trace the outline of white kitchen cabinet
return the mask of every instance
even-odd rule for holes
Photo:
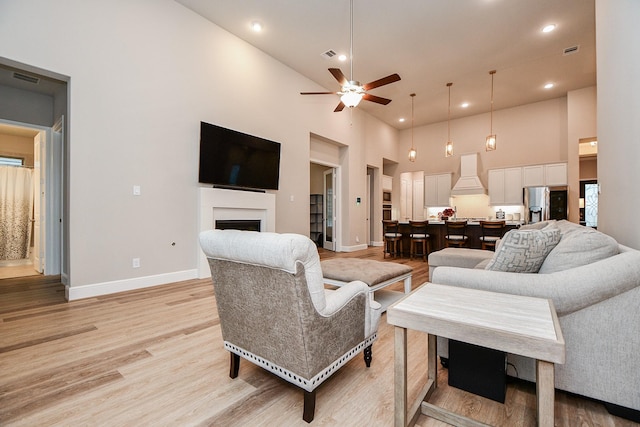
[[[567,163],[557,163],[555,164],[550,164],[526,166],[522,168],[522,180],[523,187],[542,186],[563,186],[567,185]]]
[[[567,175],[567,163],[558,163],[556,164],[550,164],[544,165],[545,184],[543,185],[550,186],[566,186],[568,182]]]
[[[522,181],[523,187],[544,186],[544,165],[533,165],[531,166],[524,166],[522,169]]]
[[[522,205],[522,168],[516,166],[515,168],[495,169],[488,171],[489,185],[489,201],[490,205]]]
[[[504,193],[504,205],[519,205],[523,204],[523,195],[522,172],[522,168],[518,167],[514,168],[506,168],[504,174],[505,178]]]
[[[412,186],[412,175],[411,171],[406,173],[401,173],[400,180],[400,216],[398,219],[401,221],[408,221],[412,216],[413,195]]]
[[[446,174],[428,175],[424,177],[424,207],[449,207],[450,203],[449,200],[451,196],[451,173]]]
[[[490,205],[503,205],[505,197],[504,198],[505,186],[505,169],[493,169],[488,171],[488,185],[489,201]]]
[[[392,191],[393,179],[391,176],[383,175],[382,178],[382,189],[385,191]]]
[[[413,211],[412,220],[425,220],[424,195],[424,179],[414,179],[413,184]]]

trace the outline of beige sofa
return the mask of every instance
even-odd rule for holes
[[[622,411],[622,415],[635,419],[640,412],[640,251],[620,245],[609,236],[595,230],[565,221],[550,221],[520,228],[515,234],[545,230],[550,237],[550,230],[559,230],[560,239],[545,256],[537,274],[489,270],[485,269],[501,252],[510,252],[499,244],[495,254],[491,251],[446,249],[429,255],[430,281],[434,283],[506,293],[553,299],[566,343],[566,364],[556,366],[555,388],[604,401],[612,412]],[[535,381],[535,365],[531,359],[509,354],[508,374],[530,381]],[[438,352],[441,357],[448,357],[447,340],[438,339]]]

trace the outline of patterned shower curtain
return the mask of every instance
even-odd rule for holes
[[[0,260],[15,260],[27,258],[31,235],[31,223],[30,218],[32,214],[33,204],[32,171],[26,168],[9,166],[0,166]]]

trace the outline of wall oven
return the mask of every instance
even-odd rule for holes
[[[383,212],[382,219],[385,220],[391,220],[392,218],[392,205],[390,204],[383,204]]]
[[[386,203],[391,203],[391,192],[387,191],[383,191],[383,202]]]

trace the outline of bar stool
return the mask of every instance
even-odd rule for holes
[[[427,260],[428,253],[430,252],[430,244],[429,242],[430,236],[427,232],[428,221],[409,221],[410,231],[410,257],[412,260],[414,256],[422,255],[423,261]],[[417,246],[422,245],[422,249],[420,253],[417,252]]]
[[[400,248],[402,235],[399,231],[399,224],[397,220],[383,220],[383,231],[384,241],[383,258],[387,258],[386,257],[387,252],[395,257],[400,253]]]
[[[505,225],[506,223],[503,219],[498,221],[480,221],[480,225],[482,236],[478,238],[482,243],[482,249],[486,249],[495,250],[497,241],[503,236],[505,229]]]
[[[467,245],[468,239],[466,230],[467,226],[467,220],[462,220],[458,221],[454,220],[445,220],[446,231],[445,240],[446,247],[456,246],[457,247],[462,247]]]

